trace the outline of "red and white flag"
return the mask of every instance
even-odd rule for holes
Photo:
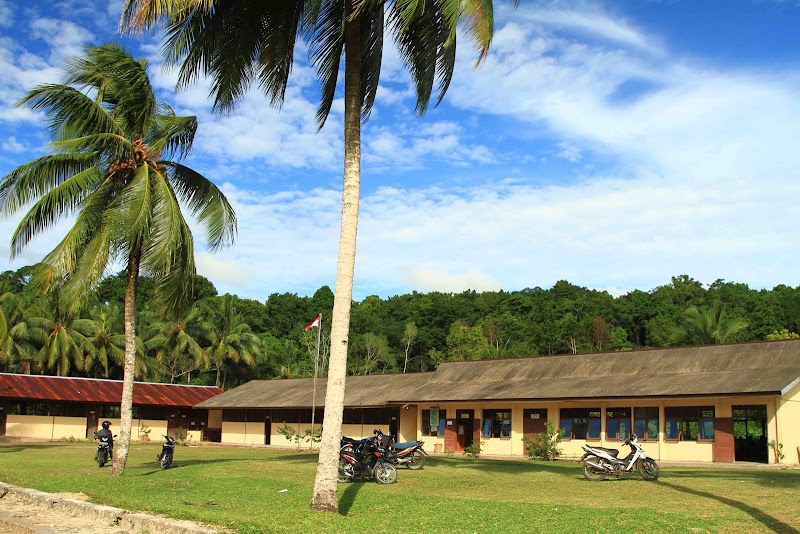
[[[314,327],[319,327],[321,318],[321,314],[316,317],[314,321],[306,326],[305,329],[307,331]]]

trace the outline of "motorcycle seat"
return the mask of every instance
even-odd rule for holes
[[[592,447],[598,450],[604,451],[607,454],[611,456],[616,458],[619,454],[619,450],[618,449],[614,449],[599,447]]]
[[[404,442],[396,443],[394,444],[394,448],[399,451],[399,450],[403,450],[416,446],[417,442],[415,441],[406,441],[408,442]]]

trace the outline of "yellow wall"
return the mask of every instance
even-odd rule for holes
[[[80,439],[84,439],[86,432],[86,418],[80,417],[61,417],[57,416],[52,418],[52,432],[51,439],[73,438]]]
[[[415,405],[407,405],[406,407],[399,409],[400,417],[398,427],[398,431],[397,442],[416,441],[421,427],[421,418],[419,414],[418,407]]]
[[[214,410],[208,410],[208,428],[218,429],[222,427],[222,409],[218,409]]]
[[[139,419],[132,422],[132,439],[137,440],[141,440],[143,436],[142,432],[143,428],[149,429],[149,433],[148,435],[151,442],[159,442],[167,432],[168,421],[164,420],[153,420]]]
[[[53,429],[53,416],[32,416],[8,415],[6,422],[6,436],[11,437],[40,438],[38,439],[52,439]]]
[[[785,394],[782,398],[776,400],[777,409],[776,412],[776,420],[778,429],[777,436],[773,433],[769,439],[774,439],[779,443],[783,443],[783,452],[785,457],[781,462],[790,465],[796,465],[800,464],[800,383]],[[775,457],[774,453],[770,449],[770,462],[774,461]]]

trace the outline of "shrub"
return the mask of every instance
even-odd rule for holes
[[[560,428],[556,430],[555,426],[549,419],[546,423],[546,432],[541,433],[537,433],[532,437],[523,437],[526,453],[529,458],[537,458],[545,460],[555,460],[562,452],[559,446],[562,440],[564,434],[564,430]]]
[[[473,442],[473,443],[464,448],[463,454],[472,458],[478,458],[480,455],[483,443],[484,442],[477,443]]]
[[[776,463],[781,464],[783,459],[785,458],[785,454],[783,452],[783,443],[777,443],[774,439],[767,444],[773,451],[775,455]]]

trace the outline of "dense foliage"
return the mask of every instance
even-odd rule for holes
[[[777,286],[770,290],[754,290],[743,284],[719,280],[706,287],[686,275],[673,277],[670,283],[646,292],[637,290],[616,298],[604,291],[591,290],[559,280],[551,289],[536,288],[510,292],[414,293],[383,299],[373,295],[352,305],[349,373],[366,374],[434,370],[442,361],[514,357],[796,337],[800,329],[800,287]],[[216,384],[229,388],[253,379],[312,376],[316,351],[316,329],[306,332],[305,326],[322,312],[321,370],[324,375],[333,293],[327,285],[310,297],[274,293],[263,302],[219,295],[211,282],[199,275],[195,280],[196,303],[183,317],[167,319],[151,311],[148,303],[153,281],[143,278],[138,295],[140,354],[137,376],[143,380]],[[120,378],[122,338],[121,310],[125,281],[124,273],[104,278],[91,304],[80,316],[60,319],[58,294],[45,295],[31,284],[33,266],[0,274],[0,317],[5,318],[5,336],[0,345],[0,371]],[[58,344],[47,340],[60,335]]]

